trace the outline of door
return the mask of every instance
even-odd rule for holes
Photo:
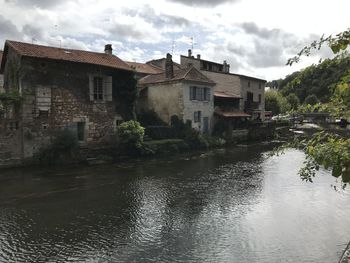
[[[209,117],[203,117],[203,133],[208,134],[209,132]]]

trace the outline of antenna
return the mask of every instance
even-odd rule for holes
[[[193,35],[191,38],[190,36],[191,42],[191,48],[193,52],[194,46],[194,40]]]
[[[172,43],[172,57],[173,55],[175,46],[175,42],[173,38]]]

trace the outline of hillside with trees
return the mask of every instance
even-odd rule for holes
[[[336,86],[345,80],[350,80],[350,54],[345,53],[332,59],[327,59],[316,65],[314,64],[301,71],[295,72],[283,79],[275,80],[267,83],[267,86],[277,88],[280,93],[285,97],[287,97],[294,93],[301,103],[314,104],[318,102],[324,103],[329,102]]]

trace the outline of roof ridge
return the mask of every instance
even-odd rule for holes
[[[28,45],[33,46],[48,48],[53,49],[57,49],[65,51],[73,51],[84,52],[97,54],[102,55],[107,55],[106,53],[102,52],[92,51],[88,50],[76,49],[61,47],[57,47],[40,44],[36,44],[25,42],[9,40],[7,40],[5,41],[11,44],[12,43],[16,43]],[[11,46],[14,48],[15,48],[12,44]],[[111,54],[116,57],[118,56]]]

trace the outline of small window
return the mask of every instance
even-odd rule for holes
[[[194,114],[194,122],[196,123],[197,122],[201,122],[201,111],[195,111]]]
[[[260,90],[262,86],[260,82],[259,84],[259,88]]]
[[[248,81],[248,87],[250,87],[250,81]]]
[[[94,85],[93,88],[94,86],[93,94],[95,102],[96,101],[103,101],[103,78],[101,77],[94,77],[93,81]]]
[[[259,93],[258,98],[259,103],[261,103],[261,93],[260,95]]]

